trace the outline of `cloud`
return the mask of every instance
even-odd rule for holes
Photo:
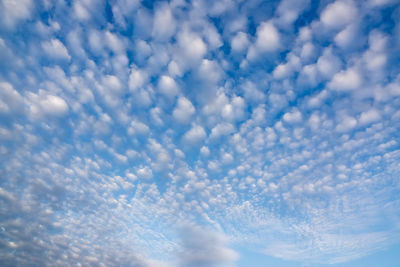
[[[123,53],[125,49],[123,41],[117,35],[112,33],[108,31],[106,31],[104,35],[105,43],[110,50],[117,54]]]
[[[151,179],[153,176],[152,170],[147,166],[140,168],[137,169],[136,174],[139,178],[146,179]]]
[[[103,84],[105,88],[107,91],[111,91],[112,93],[121,94],[123,91],[123,87],[117,76],[111,75],[105,75],[107,76],[103,77]]]
[[[83,1],[75,1],[73,7],[74,13],[76,17],[80,20],[87,20],[91,17],[89,12],[85,6],[82,2]]]
[[[256,41],[255,46],[262,51],[273,51],[279,48],[280,42],[280,40],[279,33],[275,27],[272,23],[273,22],[262,22],[257,28]]]
[[[244,51],[249,45],[250,42],[249,41],[247,34],[243,32],[239,32],[232,38],[231,43],[231,47],[233,52],[235,52],[235,53]]]
[[[356,42],[357,34],[358,29],[356,25],[352,24],[346,26],[346,28],[341,31],[335,36],[334,40],[337,45],[342,48],[347,48],[352,46]]]
[[[219,266],[222,264],[225,266],[231,266],[239,257],[235,251],[225,246],[228,241],[224,235],[218,233],[208,229],[204,229],[195,225],[186,225],[181,228],[182,250],[179,254],[180,266],[184,267],[189,266],[197,267],[208,266]]]
[[[210,137],[211,139],[218,138],[222,136],[232,134],[230,133],[234,132],[234,127],[232,124],[228,123],[219,123],[221,124],[217,124],[211,131]]]
[[[349,116],[345,116],[338,125],[337,124],[336,130],[340,132],[347,132],[353,129],[357,124],[357,120],[354,118]]]
[[[90,30],[88,38],[89,47],[91,48],[91,52],[92,52],[99,55],[103,52],[104,44],[104,42],[102,42],[103,37],[100,31],[98,31],[93,29],[91,30]]]
[[[302,121],[302,114],[297,110],[293,110],[293,111],[285,113],[283,116],[283,120],[286,122],[291,123],[298,123]]]
[[[340,69],[342,64],[339,58],[333,53],[332,48],[325,48],[323,52],[322,56],[318,58],[317,64],[317,68],[319,72],[323,77],[325,79],[331,79],[335,73],[336,74]]]
[[[329,28],[336,29],[340,28],[348,24],[354,20],[357,16],[357,9],[352,1],[343,1],[339,0],[330,4],[322,11],[321,16],[321,22]]]
[[[138,120],[133,120],[130,125],[127,132],[131,135],[140,134],[138,135],[143,135],[148,133],[150,129],[149,128],[146,124]]]
[[[26,100],[29,112],[29,114],[33,119],[47,117],[57,117],[64,116],[68,113],[69,109],[68,105],[64,99],[58,96],[49,93],[41,90],[37,94],[31,93],[27,94]]]
[[[242,86],[244,93],[245,98],[250,101],[253,102],[261,102],[265,99],[265,95],[262,91],[262,88],[257,88],[257,85],[250,81],[246,81]]]
[[[183,123],[188,123],[193,115],[195,114],[195,109],[193,105],[187,98],[183,97],[179,97],[175,108],[173,111],[173,116],[178,122]]]
[[[213,85],[217,84],[222,77],[223,76],[222,71],[220,67],[216,61],[205,59],[203,59],[198,69],[198,77],[201,82],[206,84]]]
[[[288,26],[295,22],[298,18],[301,13],[309,6],[309,0],[302,0],[298,1],[294,0],[284,0],[279,3],[279,5],[277,9],[278,17],[278,23],[284,25],[284,26]]]
[[[200,36],[186,28],[185,28],[179,32],[177,36],[179,46],[176,55],[176,61],[179,62],[180,69],[182,70],[197,64],[201,61],[207,52],[207,47],[203,40]]]
[[[47,95],[44,99],[40,100],[40,104],[43,111],[45,113],[49,115],[63,115],[68,112],[68,106],[64,99],[61,98],[57,96],[51,95]]]
[[[42,48],[46,54],[52,58],[62,60],[70,60],[70,56],[67,49],[61,41],[57,39],[52,39],[48,41],[42,43]]]
[[[361,113],[360,118],[359,120],[360,124],[364,125],[367,124],[379,121],[381,118],[379,111],[375,109],[371,109],[367,111]]]
[[[0,113],[12,114],[13,113],[19,113],[23,108],[23,99],[21,95],[16,91],[10,83],[4,82],[0,82]]]
[[[339,73],[335,74],[335,75],[329,84],[329,87],[335,90],[342,91],[348,91],[352,90],[359,89],[362,84],[362,78],[356,68],[348,68],[350,69],[340,71]]]
[[[129,78],[129,87],[131,91],[134,91],[139,88],[143,87],[146,83],[148,78],[146,72],[142,70],[133,68],[132,67],[131,72]]]
[[[197,145],[198,144],[206,138],[206,133],[204,129],[204,128],[199,125],[193,125],[191,129],[184,134],[183,139],[186,143],[193,145]]]
[[[158,86],[159,92],[171,98],[177,95],[179,91],[179,88],[174,79],[169,76],[165,75],[164,75],[159,78]]]
[[[240,253],[246,262],[249,253],[240,252],[255,249],[268,255],[304,264],[345,262],[388,248],[399,241],[399,167],[400,153],[396,134],[400,124],[400,77],[398,73],[398,10],[395,1],[319,1],[310,6],[310,1],[208,1],[109,1],[77,0],[68,4],[63,1],[42,1],[33,7],[33,2],[0,1],[0,77],[0,178],[0,266],[44,266],[49,262],[58,266],[82,265],[89,266],[233,266],[243,264],[237,259]]]
[[[248,51],[247,58],[251,60],[255,59],[258,55],[267,52],[273,52],[278,50],[281,46],[280,35],[277,29],[271,21],[265,21],[260,24],[257,28],[256,37],[255,43],[250,47]]]
[[[171,9],[168,4],[164,4],[158,6],[155,12],[152,35],[154,39],[159,40],[166,40],[171,37],[174,33],[175,31],[176,25]]]
[[[34,9],[32,0],[23,0],[19,1],[7,0],[3,0],[0,4],[2,12],[1,13],[2,17],[1,21],[3,26],[7,28],[14,28],[18,22],[28,19],[31,15],[31,13]]]

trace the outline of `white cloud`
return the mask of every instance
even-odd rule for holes
[[[269,52],[273,52],[279,49],[281,45],[280,42],[280,35],[278,31],[274,25],[270,20],[266,22],[262,22],[257,28],[256,36],[256,40],[254,44],[250,47],[247,56],[247,58],[251,60],[256,59],[260,53]]]
[[[376,109],[371,109],[367,111],[361,113],[359,120],[360,124],[363,125],[364,125],[379,121],[381,119],[380,112]]]
[[[396,3],[397,0],[369,0],[368,3],[370,5],[373,7],[378,7],[388,5],[395,3]]]
[[[340,70],[341,66],[341,62],[339,58],[333,54],[332,48],[325,48],[322,55],[318,60],[317,63],[317,68],[320,74],[326,79],[331,79],[333,76],[335,74]]]
[[[234,159],[232,155],[233,154],[227,153],[223,153],[221,157],[221,162],[224,164],[231,164],[234,160]]]
[[[182,76],[182,72],[177,62],[173,60],[168,64],[168,70],[169,74],[173,77],[177,76],[180,77]]]
[[[183,123],[188,123],[195,112],[195,109],[193,105],[187,98],[183,97],[179,97],[175,108],[173,111],[173,116],[178,122]]]
[[[180,263],[182,267],[202,267],[219,265],[232,264],[239,258],[239,255],[233,250],[227,247],[228,240],[224,235],[208,229],[204,229],[198,226],[188,224],[181,228],[182,248],[179,254]]]
[[[79,29],[75,29],[77,30],[71,31],[69,32],[67,38],[67,44],[71,52],[76,55],[80,57],[85,58],[86,56],[85,50],[83,48],[82,31]]]
[[[277,14],[278,12],[279,17],[277,20],[279,25],[287,26],[291,26],[297,19],[302,12],[309,6],[310,2],[309,0],[282,0],[279,5],[277,9]]]
[[[309,124],[311,129],[314,131],[318,131],[318,130],[320,126],[321,120],[319,116],[317,115],[319,114],[313,113],[310,117],[308,121],[308,125]]]
[[[13,140],[13,136],[14,138],[12,131],[11,131],[7,129],[6,128],[0,127],[0,140],[4,140],[8,141],[9,140]]]
[[[162,110],[158,107],[155,107],[150,110],[150,115],[152,120],[154,124],[159,125],[163,125],[164,123],[162,119],[162,118],[164,114]]]
[[[193,125],[191,129],[185,133],[185,134],[183,137],[184,142],[194,145],[198,144],[206,138],[206,133],[204,129],[199,125]]]
[[[106,90],[116,94],[121,94],[123,91],[123,87],[120,81],[117,76],[111,75],[107,75],[103,77],[103,84]]]
[[[153,178],[153,174],[151,169],[147,166],[143,166],[145,167],[138,168],[136,171],[137,178],[138,177],[142,179],[149,179]]]
[[[218,123],[211,131],[210,138],[218,138],[224,135],[228,135],[234,132],[234,128],[235,129],[233,125],[229,123]]]
[[[208,147],[204,146],[202,148],[201,146],[200,152],[202,156],[207,157],[210,155],[210,151]]]
[[[28,19],[31,15],[31,13],[34,8],[33,1],[31,0],[17,0],[19,1],[11,0],[2,0],[0,4],[1,16],[0,21],[2,21],[2,24],[8,28],[13,28],[20,21]]]
[[[362,79],[357,69],[353,67],[346,70],[343,70],[336,74],[328,85],[331,89],[342,91],[346,91],[358,89],[361,89],[362,81]]]
[[[205,39],[207,42],[210,49],[213,50],[220,48],[223,44],[222,40],[221,42],[221,37],[218,32],[216,28],[211,24],[208,24],[205,28],[203,32],[203,37],[204,35]]]
[[[245,102],[243,98],[238,96],[236,96],[232,98],[231,102],[221,106],[222,107],[221,114],[222,118],[223,118],[229,121],[236,121],[242,119],[244,115]]]
[[[338,0],[333,3],[329,4],[321,13],[321,22],[325,25],[330,28],[337,29],[342,27],[348,24],[357,18],[357,9],[354,4],[350,1],[344,1]]]
[[[164,75],[159,79],[158,86],[159,92],[169,97],[173,97],[177,95],[179,92],[179,88],[174,79],[169,76],[165,75]]]
[[[91,48],[91,51],[98,55],[102,53],[103,52],[104,44],[102,33],[99,31],[95,30],[91,29],[93,30],[90,30],[88,39],[90,48]]]
[[[177,47],[176,56],[175,54],[176,59],[175,59],[178,64],[181,71],[199,63],[203,58],[207,52],[207,47],[202,38],[196,34],[192,32],[187,29],[180,31],[177,36],[178,42],[179,47]]]
[[[134,91],[139,88],[143,87],[146,83],[148,78],[147,73],[139,69],[133,68],[131,69],[131,73],[129,77],[129,87],[131,91]]]
[[[51,115],[55,115],[57,116],[66,114],[68,111],[68,106],[64,99],[60,98],[60,97],[52,95],[47,95],[45,98],[40,100],[40,102],[42,109],[46,114]]]
[[[263,91],[261,90],[264,88],[257,88],[257,84],[254,83],[250,81],[246,81],[242,86],[244,93],[245,99],[249,101],[250,102],[262,102],[264,101],[266,97]]]
[[[288,58],[288,62],[279,64],[274,70],[273,73],[274,78],[277,79],[281,79],[288,78],[293,72],[294,71],[300,68],[300,66],[301,66],[299,57],[296,56],[292,54],[290,54],[286,57]]]
[[[340,121],[340,123],[336,126],[336,130],[339,132],[347,132],[355,128],[357,124],[357,120],[354,118],[350,116],[344,116]]]
[[[75,1],[73,7],[74,13],[76,17],[80,20],[88,20],[90,18],[90,14],[87,9],[81,2],[82,1]]]
[[[275,27],[272,23],[273,22],[263,22],[257,27],[256,44],[255,42],[256,47],[262,51],[273,51],[279,48],[280,44],[280,38],[278,30]]]
[[[203,59],[198,70],[198,78],[203,82],[211,84],[217,84],[221,78],[222,76],[222,71],[217,61],[205,59]]]
[[[110,32],[111,31],[106,31],[104,35],[104,39],[105,43],[110,50],[117,54],[120,54],[125,52],[125,46],[123,40],[115,34]]]
[[[137,134],[142,135],[147,134],[149,131],[149,127],[144,123],[138,120],[133,120],[131,123],[129,128],[128,129],[128,133],[129,135],[133,135]]]
[[[335,36],[334,40],[337,45],[342,48],[346,48],[351,47],[354,43],[357,37],[357,26],[353,24],[351,24],[341,31]]]
[[[250,42],[249,41],[247,34],[243,32],[239,32],[232,38],[231,43],[231,47],[233,52],[235,52],[235,53],[244,51],[249,45]]]
[[[283,116],[283,120],[288,123],[298,123],[302,121],[302,115],[299,110],[295,109],[293,111],[285,113]]]
[[[340,2],[355,7],[356,17],[337,27],[332,24],[324,8],[336,0],[322,1],[317,10],[308,9],[307,0],[262,1],[223,2],[171,0],[153,4],[148,1],[115,0],[108,4],[102,0],[76,0],[68,5],[61,1],[44,0],[30,9],[28,16],[14,21],[15,31],[10,33],[1,19],[3,34],[0,40],[0,120],[0,156],[2,160],[1,176],[5,181],[0,189],[0,217],[16,218],[2,225],[10,240],[5,242],[4,257],[13,265],[44,265],[48,262],[68,266],[79,261],[82,265],[129,266],[234,266],[238,255],[228,247],[228,235],[233,246],[246,249],[267,247],[267,253],[302,263],[344,261],[385,247],[398,237],[399,229],[387,222],[398,222],[399,206],[392,201],[394,177],[399,177],[397,129],[400,118],[399,104],[400,86],[395,52],[399,22],[393,7],[383,0],[376,6],[345,0]],[[51,62],[57,58],[47,54],[41,45],[52,40],[64,42],[71,56],[69,62]],[[186,220],[200,224],[182,232],[182,243],[173,228]],[[225,238],[208,227],[226,232]],[[380,224],[381,233],[369,235],[376,228]],[[0,0],[0,14],[3,15],[4,0]],[[283,215],[278,208],[283,205],[287,208]],[[160,261],[149,259],[143,255],[152,255]],[[314,11],[325,13],[320,19]],[[306,17],[299,17],[307,7]]]
[[[23,99],[21,95],[14,88],[10,83],[6,82],[0,82],[0,113],[11,113],[18,112],[22,111]]]
[[[306,42],[303,46],[301,51],[300,56],[302,60],[303,61],[307,61],[313,59],[315,55],[316,49],[315,45],[311,42]]]
[[[126,27],[128,22],[129,22],[129,17],[140,5],[140,0],[116,0],[113,5],[112,8],[113,15],[115,20],[117,24],[124,28]]]
[[[159,40],[166,40],[168,39],[174,34],[176,26],[176,23],[172,13],[171,9],[168,4],[162,4],[156,8],[154,18],[152,35],[154,39]]]
[[[42,43],[42,47],[45,53],[46,53],[51,57],[55,59],[68,60],[70,60],[71,57],[70,56],[67,49],[61,41],[57,39],[50,39],[52,40],[48,41]]]
[[[366,65],[366,68],[370,71],[372,75],[376,75],[380,74],[379,72],[383,70],[388,61],[386,53],[388,40],[387,36],[381,32],[377,31],[372,31],[369,36],[369,49],[363,54],[363,59]]]
[[[51,94],[42,90],[39,90],[38,94],[31,93],[31,92],[27,94],[26,99],[29,109],[29,115],[33,118],[40,118],[44,116],[55,117],[62,116],[68,114],[69,108],[66,102],[63,98]]]

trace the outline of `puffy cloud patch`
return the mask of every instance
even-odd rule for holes
[[[232,49],[235,53],[243,51],[247,48],[249,44],[249,40],[247,34],[243,32],[239,32],[232,38],[231,43],[231,47]]]
[[[184,97],[180,97],[177,102],[177,104],[174,110],[173,111],[173,116],[178,122],[183,123],[188,123],[195,112],[195,109],[193,105],[188,99]]]
[[[186,143],[193,145],[199,144],[202,141],[206,138],[206,133],[204,129],[204,128],[199,125],[193,125],[191,129],[184,134],[183,139]]]
[[[29,114],[32,118],[41,118],[45,116],[52,117],[57,117],[66,115],[68,113],[69,109],[68,105],[64,99],[58,96],[49,93],[41,90],[37,94],[33,93],[28,93],[26,97],[26,101],[28,106]]]
[[[362,84],[362,78],[356,68],[348,68],[350,69],[340,71],[340,72],[335,75],[329,84],[329,87],[335,90],[344,91],[349,91],[357,89],[359,89]]]
[[[0,82],[0,112],[3,113],[10,114],[14,113],[18,113],[23,109],[22,104],[23,106],[23,99],[21,95],[16,91],[10,83],[4,82]]]
[[[176,26],[175,20],[172,13],[171,9],[168,4],[163,4],[159,6],[158,6],[155,12],[152,35],[154,39],[161,40],[165,40],[169,38],[174,34]]]
[[[14,28],[18,22],[28,19],[31,15],[31,14],[34,9],[33,2],[30,0],[23,0],[19,1],[9,0],[2,0],[0,4],[1,8],[1,13],[2,17],[1,19],[2,25],[8,28]]]
[[[337,29],[342,27],[348,24],[354,20],[357,16],[357,9],[352,1],[343,1],[339,0],[330,4],[322,11],[321,16],[321,22],[326,26],[333,29]]]
[[[218,266],[222,265],[226,266],[228,264],[231,266],[239,258],[238,253],[226,246],[228,240],[225,236],[214,231],[202,228],[198,226],[189,224],[181,228],[182,250],[179,254],[180,262],[180,266],[184,267],[189,266],[201,267],[204,266]]]
[[[169,76],[165,75],[164,75],[159,78],[158,86],[159,92],[169,97],[173,97],[177,95],[179,91],[179,88],[177,84],[174,79]]]
[[[42,48],[46,54],[52,58],[56,59],[65,60],[70,60],[70,56],[67,49],[61,41],[57,39],[51,39],[50,41],[46,41],[42,43]]]
[[[76,0],[68,4],[63,1],[42,1],[33,7],[33,1],[4,1],[0,2],[0,156],[1,160],[0,177],[0,266],[48,265],[71,266],[79,264],[87,266],[241,266],[238,253],[246,263],[247,251],[255,248],[268,255],[305,264],[346,262],[391,246],[399,241],[399,168],[400,154],[397,134],[400,128],[400,78],[398,71],[399,20],[397,2],[389,0],[369,0],[362,3],[346,0],[312,2],[307,0],[258,1],[130,1],[126,0],[104,1]]]
[[[255,43],[249,48],[247,56],[248,59],[253,60],[257,58],[261,54],[268,52],[274,52],[278,50],[281,46],[280,35],[278,29],[274,25],[272,21],[265,21],[260,24],[257,28],[256,37]]]

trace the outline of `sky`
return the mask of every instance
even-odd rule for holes
[[[122,266],[145,267],[319,267],[396,266],[400,261],[400,2],[396,0],[269,0],[182,0],[160,1],[132,0],[0,0],[0,266]]]

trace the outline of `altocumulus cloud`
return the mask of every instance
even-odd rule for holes
[[[245,1],[177,0],[168,1],[85,0],[61,1],[0,0],[0,266],[108,266],[169,267],[238,266],[249,250],[305,264],[346,262],[389,247],[400,242],[400,168],[400,72],[400,6],[397,0],[268,1],[252,0]]]

